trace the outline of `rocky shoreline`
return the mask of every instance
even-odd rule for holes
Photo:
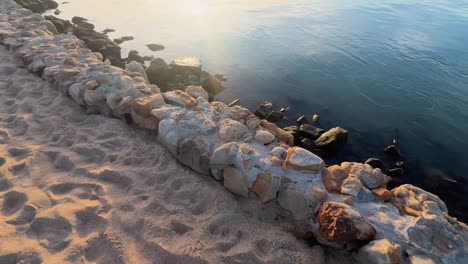
[[[294,226],[293,232],[302,237],[314,237],[318,242],[332,247],[357,250],[356,259],[362,263],[464,263],[468,258],[468,229],[466,225],[449,216],[446,204],[436,196],[412,185],[402,185],[391,190],[386,188],[391,178],[378,169],[366,164],[347,162],[327,167],[322,159],[306,149],[294,146],[295,140],[294,133],[306,133],[320,143],[323,149],[335,150],[338,143],[346,140],[345,130],[338,128],[325,132],[303,125],[297,131],[283,129],[240,106],[229,106],[224,103],[210,100],[221,88],[219,79],[202,70],[201,62],[195,58],[183,58],[168,64],[154,60],[146,70],[138,62],[131,62],[125,65],[125,70],[110,65],[112,59],[106,60],[104,54],[90,51],[83,41],[70,34],[60,34],[56,26],[39,15],[22,8],[10,0],[0,3],[2,14],[0,18],[0,42],[21,57],[29,70],[41,76],[64,94],[70,96],[89,113],[106,115],[135,123],[144,128],[157,132],[158,141],[167,148],[176,159],[199,173],[209,176],[222,183],[227,190],[242,197],[256,199],[263,203],[272,203],[276,206],[278,217]],[[154,73],[148,74],[149,68]]]

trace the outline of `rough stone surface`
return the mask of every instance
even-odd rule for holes
[[[190,86],[186,88],[186,93],[190,95],[195,98],[201,97],[205,99],[206,100],[208,100],[209,96],[207,92],[202,88],[204,87],[198,86]]]
[[[341,188],[341,193],[344,194],[350,195],[354,197],[356,197],[361,189],[362,189],[362,184],[360,180],[359,181],[359,177],[353,174],[354,175],[349,175],[349,177],[343,181]]]
[[[275,199],[280,187],[281,183],[281,177],[276,176],[268,172],[265,172],[258,175],[251,189],[263,203],[265,203],[271,200]]]
[[[299,147],[293,147],[288,150],[287,157],[285,163],[285,167],[298,171],[303,172],[314,173],[318,173],[322,171],[324,167],[324,162],[321,158],[310,152],[306,150]]]
[[[168,92],[167,92],[163,94],[164,97],[168,102],[179,106],[188,107],[197,105],[197,101],[192,97],[188,94],[182,91],[176,90]]]
[[[365,264],[374,263],[377,264],[398,264],[403,263],[402,258],[402,254],[401,250],[399,246],[394,244],[390,241],[386,239],[382,239],[380,240],[376,240],[372,241],[367,245],[366,245],[360,249],[356,258],[359,264]]]
[[[315,147],[319,150],[322,155],[328,156],[332,155],[338,151],[346,144],[348,136],[348,132],[344,129],[339,127],[335,127],[322,134],[315,142]]]
[[[334,165],[329,167],[323,172],[322,177],[323,183],[328,192],[340,193],[341,191],[341,187],[343,183],[344,180],[348,178],[348,173],[342,168],[338,165]]]
[[[275,136],[271,133],[265,130],[260,129],[256,131],[255,138],[255,139],[263,144],[268,144],[272,142],[275,138]]]
[[[343,162],[340,166],[344,169],[350,174],[358,175],[360,179],[364,186],[368,188],[373,189],[386,185],[386,184],[390,179],[389,177],[382,173],[380,169],[374,169],[369,165],[360,163],[348,162]]]
[[[248,196],[248,187],[244,176],[241,171],[235,168],[231,167],[226,167],[224,170],[223,174],[224,182],[224,187],[230,191],[240,196],[247,198]]]
[[[243,124],[237,121],[230,119],[226,119],[222,121],[221,122],[219,129],[219,133],[220,139],[224,141],[225,142],[229,142],[236,141],[241,139],[245,136],[248,131],[248,128]]]
[[[135,102],[133,106],[133,110],[139,115],[146,118],[150,116],[153,109],[157,108],[166,104],[162,95],[158,93],[150,96],[142,97],[135,100]]]
[[[344,241],[344,242],[365,241],[373,239],[376,234],[375,228],[363,217],[354,209],[348,205],[336,202],[324,202],[319,209],[318,218],[321,235],[327,240],[331,242]]]

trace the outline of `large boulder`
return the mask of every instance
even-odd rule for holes
[[[325,131],[324,129],[318,128],[312,125],[308,124],[302,124],[299,128],[299,134],[303,137],[309,138],[314,140],[319,138]]]
[[[244,176],[242,172],[234,167],[229,166],[225,168],[224,169],[223,173],[224,183],[224,187],[235,194],[247,198],[248,196],[248,188],[247,183]]]
[[[315,140],[315,148],[319,151],[321,155],[326,156],[331,156],[337,152],[346,144],[348,136],[348,131],[344,129],[339,127],[335,127],[322,134],[319,138]]]
[[[319,173],[323,170],[325,165],[323,160],[319,157],[312,153],[302,148],[298,147],[293,147],[288,150],[288,153],[285,162],[285,167],[301,172],[312,173]]]
[[[269,172],[264,172],[259,174],[253,184],[251,189],[257,196],[261,202],[265,203],[276,198],[278,192],[281,184],[281,177],[274,175]]]
[[[367,241],[373,239],[376,234],[375,228],[353,208],[343,203],[333,202],[324,202],[321,206],[318,213],[318,221],[321,235],[329,242],[350,242]]]
[[[231,142],[239,140],[243,138],[247,134],[248,130],[248,128],[243,124],[237,121],[230,119],[226,119],[221,121],[219,127],[219,131],[218,131],[220,139],[225,142]]]
[[[179,151],[179,160],[181,163],[186,165],[198,172],[205,175],[210,175],[210,159],[211,155],[210,150],[210,144],[202,137],[192,139],[188,139],[184,141],[180,144]]]

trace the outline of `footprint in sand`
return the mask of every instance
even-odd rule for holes
[[[12,187],[11,186],[11,185],[8,179],[7,180],[1,172],[0,174],[0,192],[2,192],[7,190]]]
[[[4,165],[6,162],[5,158],[1,157],[0,158],[0,167]]]
[[[61,184],[51,185],[50,190],[53,194],[58,195],[64,195],[69,193],[75,190],[80,190],[91,195],[100,196],[104,195],[104,190],[102,186],[98,184],[84,183],[83,184],[79,183],[59,183]]]
[[[22,225],[27,224],[34,220],[34,219],[36,215],[36,208],[30,205],[26,205],[21,212],[15,219],[7,221],[8,224],[15,225]]]
[[[9,148],[8,151],[9,155],[17,159],[17,160],[21,160],[25,158],[30,155],[30,151],[28,149],[24,148]]]
[[[22,208],[27,201],[28,200],[27,196],[23,193],[22,193],[15,191],[11,191],[3,195],[3,202],[2,206],[1,211],[3,215],[9,216],[14,214]]]
[[[106,230],[108,223],[106,219],[100,216],[96,212],[97,208],[88,207],[83,210],[75,212],[76,220],[76,229],[80,237],[85,237],[92,233],[102,233]]]
[[[56,151],[44,151],[43,153],[45,154],[57,170],[64,171],[70,171],[74,168],[75,164],[66,156]]]
[[[34,239],[39,240],[39,244],[51,252],[56,252],[60,251],[64,249],[69,246],[70,241],[68,238],[72,231],[72,226],[70,222],[66,219],[60,216],[56,218],[48,218],[44,217],[40,218],[35,218],[32,222],[29,229],[26,233],[29,239]]]

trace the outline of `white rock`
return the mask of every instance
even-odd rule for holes
[[[373,263],[378,264],[388,264],[403,263],[402,258],[402,253],[399,246],[394,244],[390,241],[386,239],[382,239],[380,240],[375,240],[366,245],[360,249],[356,258],[360,264],[366,264]]]
[[[224,169],[223,173],[224,181],[224,187],[230,191],[234,193],[243,197],[248,198],[248,187],[244,176],[241,171],[233,167],[229,166]]]
[[[252,186],[251,190],[257,195],[261,202],[265,203],[276,198],[278,192],[281,185],[281,177],[273,174],[269,172],[265,172],[258,175]]]
[[[312,173],[319,173],[323,170],[325,165],[323,160],[319,157],[311,152],[299,147],[293,147],[288,150],[287,157],[285,163],[285,167],[301,172]]]
[[[220,139],[225,142],[231,142],[235,141],[240,140],[247,134],[248,130],[248,128],[243,124],[237,121],[230,119],[224,119],[226,120],[222,120],[219,126],[219,130],[218,131]]]
[[[256,131],[255,138],[255,139],[263,144],[268,144],[272,142],[275,138],[275,136],[271,133],[265,130],[260,129]]]
[[[164,93],[163,94],[164,98],[170,103],[177,105],[177,106],[188,107],[197,105],[197,101],[192,97],[188,94],[182,91],[176,90],[172,91],[171,91]]]
[[[351,195],[355,197],[357,197],[358,194],[362,187],[362,184],[358,177],[355,175],[351,174],[348,178],[344,180],[341,186],[341,193],[344,194]]]
[[[358,176],[361,180],[362,184],[370,189],[374,189],[385,185],[391,179],[382,173],[380,169],[376,168],[372,168],[370,165],[366,164],[351,162],[341,162],[341,167],[346,170],[349,174],[353,174]]]
[[[253,130],[260,126],[261,122],[261,121],[257,116],[253,115],[249,115],[246,119],[246,124],[249,129]]]

